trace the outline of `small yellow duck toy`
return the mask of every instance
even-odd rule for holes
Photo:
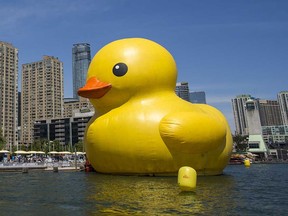
[[[228,162],[232,149],[232,138],[228,123],[225,118],[217,109],[205,104],[193,104],[183,100],[175,94],[177,71],[176,64],[171,54],[164,48],[155,42],[141,38],[128,38],[115,41],[103,47],[94,57],[90,65],[85,86],[78,90],[79,96],[89,98],[95,109],[95,114],[89,122],[86,129],[84,141],[88,158],[93,167],[97,172],[113,174],[168,175],[176,175],[180,167],[186,166],[194,167],[198,175],[220,175]]]

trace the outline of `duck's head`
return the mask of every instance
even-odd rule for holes
[[[129,38],[127,39],[117,40],[103,47],[94,57],[89,67],[87,75],[86,85],[78,90],[78,95],[84,97],[89,98],[93,105],[97,108],[111,109],[119,106],[123,104],[133,97],[157,91],[174,91],[177,77],[177,71],[175,62],[171,54],[164,48],[155,42],[141,38]]]

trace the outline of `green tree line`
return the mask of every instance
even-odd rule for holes
[[[50,151],[59,151],[57,152],[63,151],[67,151],[74,152],[75,150],[78,151],[84,151],[84,146],[82,141],[80,141],[74,145],[69,144],[65,145],[59,144],[61,143],[57,140],[51,141],[44,139],[36,139],[38,140],[34,140],[34,141],[31,145],[27,147],[29,149],[22,149],[21,147],[21,150],[41,151],[43,151],[46,153]]]
[[[3,137],[3,132],[1,127],[0,130],[0,150],[4,149],[6,146],[6,141],[4,135]]]

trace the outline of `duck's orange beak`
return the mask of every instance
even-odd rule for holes
[[[97,99],[102,97],[111,89],[112,85],[109,83],[99,81],[96,77],[92,77],[88,79],[84,87],[80,88],[78,91],[78,95],[82,97],[89,98]]]

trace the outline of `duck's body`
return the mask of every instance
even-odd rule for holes
[[[207,175],[221,174],[229,159],[232,148],[232,141],[229,127],[223,115],[216,109],[208,105],[192,104],[179,98],[174,92],[177,71],[174,60],[164,48],[153,42],[139,38],[116,41],[105,47],[97,53],[90,66],[87,79],[90,84],[96,83],[91,81],[95,77],[102,82],[106,83],[104,88],[105,92],[97,96],[95,89],[103,89],[100,84],[93,87],[87,86],[79,90],[79,96],[92,97],[91,101],[96,111],[95,115],[90,121],[86,129],[85,144],[88,158],[95,170],[102,173],[135,174],[176,174],[179,168],[183,166],[190,166],[197,170],[198,174]],[[108,68],[119,68],[117,64],[124,68],[121,73],[113,70],[112,77]],[[139,65],[140,61],[147,67],[145,71]],[[120,65],[125,61],[126,67]],[[142,76],[147,72],[149,76]],[[116,49],[116,53],[111,52]]]

